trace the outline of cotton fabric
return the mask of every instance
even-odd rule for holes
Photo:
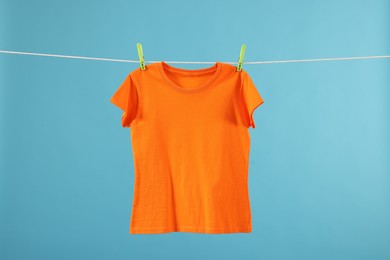
[[[229,233],[252,233],[252,221],[248,185],[250,142],[249,127],[256,128],[253,113],[264,101],[249,75],[244,69],[238,72],[236,66],[217,61],[213,66],[199,69],[187,69],[179,68],[162,61],[146,65],[146,70],[136,69],[128,74],[109,101],[122,110],[121,127],[131,128],[131,145],[134,163],[134,191],[129,233],[134,234],[153,234],[175,232],[190,232],[214,234]]]

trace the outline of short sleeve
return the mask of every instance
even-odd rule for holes
[[[138,106],[138,95],[137,91],[136,86],[130,74],[129,74],[122,83],[110,99],[110,102],[120,108],[123,112],[121,120],[122,127],[130,127],[137,114]]]
[[[243,74],[242,83],[242,96],[244,101],[245,113],[245,121],[246,125],[249,129],[249,127],[256,128],[253,116],[253,114],[256,108],[257,108],[264,103],[263,99],[260,94],[249,75],[246,71],[242,70]]]

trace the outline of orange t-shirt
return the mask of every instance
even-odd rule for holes
[[[136,69],[129,74],[111,98],[111,102],[123,111],[121,122],[123,127],[131,127],[131,141],[134,163],[134,193],[130,226],[130,234],[150,234],[176,232],[191,232],[215,234],[220,233],[247,233],[252,231],[252,222],[248,186],[248,174],[250,143],[249,127],[255,128],[253,111],[264,102],[248,74],[245,70],[237,71],[236,66],[221,62],[217,62],[211,67],[190,70],[174,67],[162,61],[146,65],[146,70]]]

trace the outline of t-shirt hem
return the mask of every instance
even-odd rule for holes
[[[156,234],[176,232],[187,232],[196,233],[213,234],[217,234],[240,233],[251,233],[252,231],[252,226],[233,227],[229,228],[211,228],[201,227],[181,226],[170,226],[166,227],[158,227],[154,228],[144,227],[131,227],[130,230],[130,234]]]

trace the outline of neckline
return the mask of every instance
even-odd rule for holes
[[[195,69],[185,69],[172,66],[163,61],[158,62],[159,69],[163,78],[169,85],[177,90],[184,92],[191,93],[197,92],[202,90],[206,88],[212,84],[220,74],[222,68],[222,64],[219,61],[215,62],[213,66],[205,68]],[[174,82],[167,76],[166,71],[187,75],[191,75],[195,76],[203,74],[210,73],[211,71],[215,71],[214,73],[206,82],[199,86],[194,88],[184,88]]]

